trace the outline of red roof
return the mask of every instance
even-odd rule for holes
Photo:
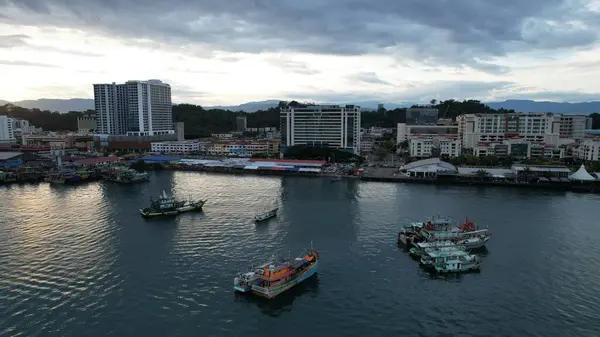
[[[88,158],[76,160],[73,162],[76,164],[84,165],[88,165],[104,163],[115,162],[119,160],[119,158],[115,156],[116,157],[106,157],[92,158]]]
[[[300,164],[298,163],[317,164],[326,164],[327,162],[328,161],[320,160],[297,160],[287,159],[289,160],[281,159],[272,159],[258,158],[254,158],[249,160],[251,162],[268,162],[283,163],[287,163],[294,164],[292,163]]]

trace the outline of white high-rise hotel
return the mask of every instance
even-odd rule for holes
[[[281,109],[280,117],[281,137],[281,150],[283,154],[287,147],[298,145],[323,146],[335,148],[350,151],[356,154],[360,153],[360,144],[361,110],[359,106],[351,105],[342,106],[336,105],[313,105],[301,104],[297,106],[291,106]]]
[[[129,81],[124,84],[94,84],[94,93],[97,124],[97,133],[102,134],[140,136],[149,136],[169,134],[173,134],[171,90],[170,85],[157,80],[147,81]]]

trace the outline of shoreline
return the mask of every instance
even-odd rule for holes
[[[178,167],[168,167],[168,166],[156,171],[172,171],[193,172],[212,173],[234,175],[275,176],[280,176],[314,178],[323,178],[330,179],[336,177],[346,180],[356,180],[371,182],[377,182],[411,184],[426,184],[440,186],[464,186],[487,187],[522,188],[543,190],[568,191],[579,193],[587,193],[600,194],[600,181],[594,182],[527,182],[505,181],[483,180],[479,178],[456,176],[437,178],[420,178],[400,176],[398,177],[363,175],[362,176],[350,175],[340,175],[333,173],[300,172],[286,171],[276,171],[265,169],[248,170],[243,168],[229,167],[180,166]],[[25,185],[34,185],[43,182],[43,178],[39,180],[0,182],[0,186]],[[91,179],[67,185],[78,185],[94,181],[98,181],[98,179]]]
[[[362,176],[361,180],[366,181],[395,183],[418,184],[427,184],[441,186],[472,186],[493,187],[524,188],[546,190],[568,191],[582,193],[593,193],[600,194],[600,182],[579,183],[577,182],[559,182],[555,183],[547,182],[527,182],[505,181],[497,181],[474,179],[466,177],[449,177],[440,179],[432,178],[393,177]]]

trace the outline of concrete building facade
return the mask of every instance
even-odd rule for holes
[[[172,118],[171,86],[158,80],[150,80],[148,81],[129,81],[124,84],[94,84],[94,93],[96,116],[96,133],[110,135],[150,136],[170,134],[174,134]]]
[[[320,146],[329,147],[352,152],[358,154],[360,150],[361,110],[359,106],[351,105],[339,106],[341,105],[319,105],[305,104],[281,109],[280,118],[281,141],[282,153],[288,147],[297,145]]]
[[[14,135],[13,123],[12,118],[4,115],[0,116],[0,143],[12,143],[16,141]]]

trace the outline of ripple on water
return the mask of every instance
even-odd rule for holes
[[[417,186],[374,183],[346,182],[332,184],[326,180],[162,172],[154,174],[150,183],[132,186],[98,183],[74,187],[32,186],[0,189],[0,307],[0,336],[186,336],[200,333],[207,336],[240,335],[262,335],[266,331],[285,331],[288,336],[304,335],[309,328],[312,335],[495,336],[534,336],[591,335],[600,328],[597,310],[600,306],[599,247],[600,231],[593,214],[599,197],[566,194],[456,187]],[[489,226],[494,233],[480,273],[439,277],[424,270],[394,243],[399,225],[433,214],[471,217],[478,224]],[[273,253],[297,254],[313,241],[323,257],[318,275],[272,301],[236,294],[231,291],[232,276],[252,264],[268,259]],[[155,221],[141,219],[136,210],[164,188],[179,197],[200,196],[209,199],[204,212]],[[278,217],[260,225],[251,221],[254,212],[275,205],[280,206]]]

